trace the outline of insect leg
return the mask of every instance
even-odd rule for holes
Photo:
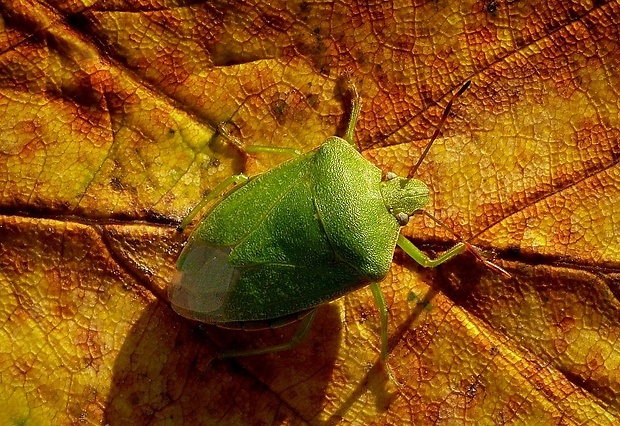
[[[504,269],[492,262],[487,259],[480,253],[478,249],[469,243],[465,242],[468,251],[474,255],[477,259],[490,269],[495,272],[503,275],[508,278],[511,278],[511,275]]]
[[[284,154],[294,156],[298,156],[302,154],[301,152],[293,148],[269,146],[264,146],[256,145],[246,146],[236,137],[229,132],[227,128],[227,123],[220,123],[218,126],[218,133],[227,141],[244,153],[261,153]]]
[[[195,206],[185,219],[180,224],[177,229],[178,231],[182,231],[194,218],[198,213],[201,210],[211,201],[221,196],[225,189],[226,189],[232,184],[238,184],[247,181],[248,177],[242,174],[237,174],[239,175],[234,175],[227,178],[223,181],[205,196],[199,204]]]
[[[308,313],[302,320],[298,330],[289,342],[264,348],[236,351],[227,351],[223,352],[218,355],[219,358],[224,358],[259,355],[272,353],[282,351],[289,350],[293,348],[303,341],[310,329],[312,323],[316,315],[317,307]]]
[[[505,270],[487,259],[480,253],[479,249],[474,246],[468,242],[463,240],[457,233],[431,214],[421,209],[420,212],[430,218],[438,224],[456,237],[460,239],[465,244],[465,248],[472,254],[481,262],[490,269],[495,272],[503,275],[508,278],[511,278],[511,275]]]
[[[351,94],[351,111],[349,121],[344,139],[349,143],[354,146],[354,130],[358,119],[360,114],[362,102],[359,94],[356,87],[350,79],[346,79],[347,87]]]
[[[379,310],[381,321],[381,357],[382,361],[387,360],[388,354],[388,311],[386,302],[383,294],[380,288],[378,283],[372,282],[370,286],[378,311]]]
[[[388,321],[389,317],[387,305],[383,294],[378,283],[373,281],[370,286],[375,302],[380,314],[381,322],[381,361],[390,380],[397,386],[401,386],[403,385],[396,380],[388,363]]]
[[[437,266],[464,252],[467,248],[467,243],[460,242],[436,258],[435,259],[431,259],[411,242],[403,236],[399,234],[397,241],[397,245],[414,260],[422,266],[432,268]]]

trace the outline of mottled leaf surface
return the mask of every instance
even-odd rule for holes
[[[620,419],[620,71],[620,5],[619,1],[457,2],[207,2],[155,1],[43,2],[0,1],[0,424],[403,424],[617,424]],[[216,360],[217,349],[260,347],[284,341],[295,332],[295,325],[269,331],[245,332],[195,324],[173,313],[165,292],[186,234],[177,233],[175,227],[208,190],[233,173],[260,174],[285,158],[261,154],[248,157],[216,136],[216,124],[225,120],[243,143],[313,149],[329,136],[344,133],[349,107],[341,79],[347,72],[364,99],[355,141],[368,159],[384,170],[404,175],[418,159],[451,96],[468,79],[472,86],[457,100],[441,134],[416,175],[433,190],[429,211],[511,273],[512,279],[491,272],[467,253],[434,270],[424,270],[397,250],[392,271],[382,285],[390,308],[390,363],[400,389],[387,379],[379,361],[379,318],[368,288],[322,307],[308,339],[294,351],[249,358]],[[431,255],[447,249],[457,238],[421,216],[402,232]]]

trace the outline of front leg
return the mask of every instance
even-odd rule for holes
[[[468,249],[468,244],[461,242],[458,243],[450,249],[434,259],[430,258],[405,237],[399,234],[397,241],[397,245],[414,260],[421,265],[425,267],[433,268],[441,264],[462,253]]]
[[[510,279],[511,275],[505,270],[499,266],[485,258],[479,251],[478,249],[468,242],[460,242],[458,243],[435,259],[430,258],[407,239],[401,235],[399,235],[397,241],[397,245],[419,264],[425,267],[433,268],[451,259],[467,250],[471,253],[481,262],[487,267],[493,271],[501,274]]]

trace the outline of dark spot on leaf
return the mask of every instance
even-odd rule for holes
[[[311,8],[311,7],[310,3],[306,1],[302,1],[299,5],[299,10],[301,14],[306,15],[307,15]]]
[[[272,112],[275,114],[280,116],[284,114],[286,107],[287,109],[287,103],[283,100],[279,99],[272,103]]]
[[[69,14],[66,18],[67,22],[69,26],[75,29],[79,32],[85,32],[91,26],[91,22],[81,13],[75,13]]]
[[[271,110],[277,122],[282,125],[285,121],[285,116],[288,106],[287,102],[281,99],[278,99],[271,103]]]
[[[570,20],[574,22],[580,20],[580,17],[578,13],[573,10],[574,9],[569,8],[567,11]]]
[[[124,186],[120,178],[118,177],[112,177],[110,181],[110,185],[114,191],[122,191],[124,188]]]
[[[517,36],[514,41],[517,48],[521,48],[525,46],[526,44],[525,39],[524,41],[523,37]]]
[[[474,382],[468,387],[466,391],[466,395],[469,399],[473,399],[476,396],[477,392],[477,382]]]
[[[145,214],[146,220],[150,222],[160,223],[164,224],[168,224],[172,223],[172,220],[168,217],[156,212],[152,211],[153,210],[149,210],[145,212]]]
[[[611,148],[611,152],[612,158],[613,163],[620,161],[620,141],[616,139],[616,142],[612,144]]]
[[[283,32],[287,30],[289,26],[283,18],[277,15],[265,14],[263,18],[266,25],[278,31]]]
[[[309,94],[307,95],[306,96],[306,100],[309,106],[313,107],[311,108],[315,108],[319,105],[320,99],[320,97],[316,94]]]

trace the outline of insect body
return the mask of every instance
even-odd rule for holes
[[[390,175],[383,181],[381,170],[362,157],[353,144],[353,131],[360,109],[358,94],[353,86],[353,107],[346,137],[330,137],[316,149],[285,162],[267,172],[249,179],[242,175],[229,178],[198,206],[180,226],[185,226],[202,206],[216,197],[233,182],[241,183],[219,201],[203,218],[193,232],[177,263],[178,271],[169,289],[169,295],[173,308],[183,316],[208,323],[231,324],[265,320],[274,324],[343,295],[369,283],[382,316],[382,359],[387,358],[387,309],[378,284],[388,273],[396,244],[423,266],[433,267],[472,247],[466,243],[460,242],[436,259],[430,259],[400,234],[400,228],[408,222],[409,216],[424,207],[429,201],[429,189],[421,180]],[[289,348],[292,344],[245,352],[241,355],[269,352]],[[298,340],[306,332],[313,317],[314,311],[302,326]]]
[[[333,136],[316,150],[281,165],[249,181],[222,200],[198,225],[178,263],[179,271],[187,271],[187,265],[203,263],[210,256],[214,261],[201,267],[217,270],[217,276],[207,270],[195,277],[199,281],[190,287],[186,284],[176,290],[192,289],[185,308],[195,318],[210,322],[265,320],[308,309],[335,298],[372,281],[382,281],[389,269],[400,228],[399,223],[386,204],[400,202],[410,205],[393,205],[399,210],[415,211],[428,202],[428,188],[420,181],[395,179],[381,183],[382,172],[366,160],[346,141]]]

